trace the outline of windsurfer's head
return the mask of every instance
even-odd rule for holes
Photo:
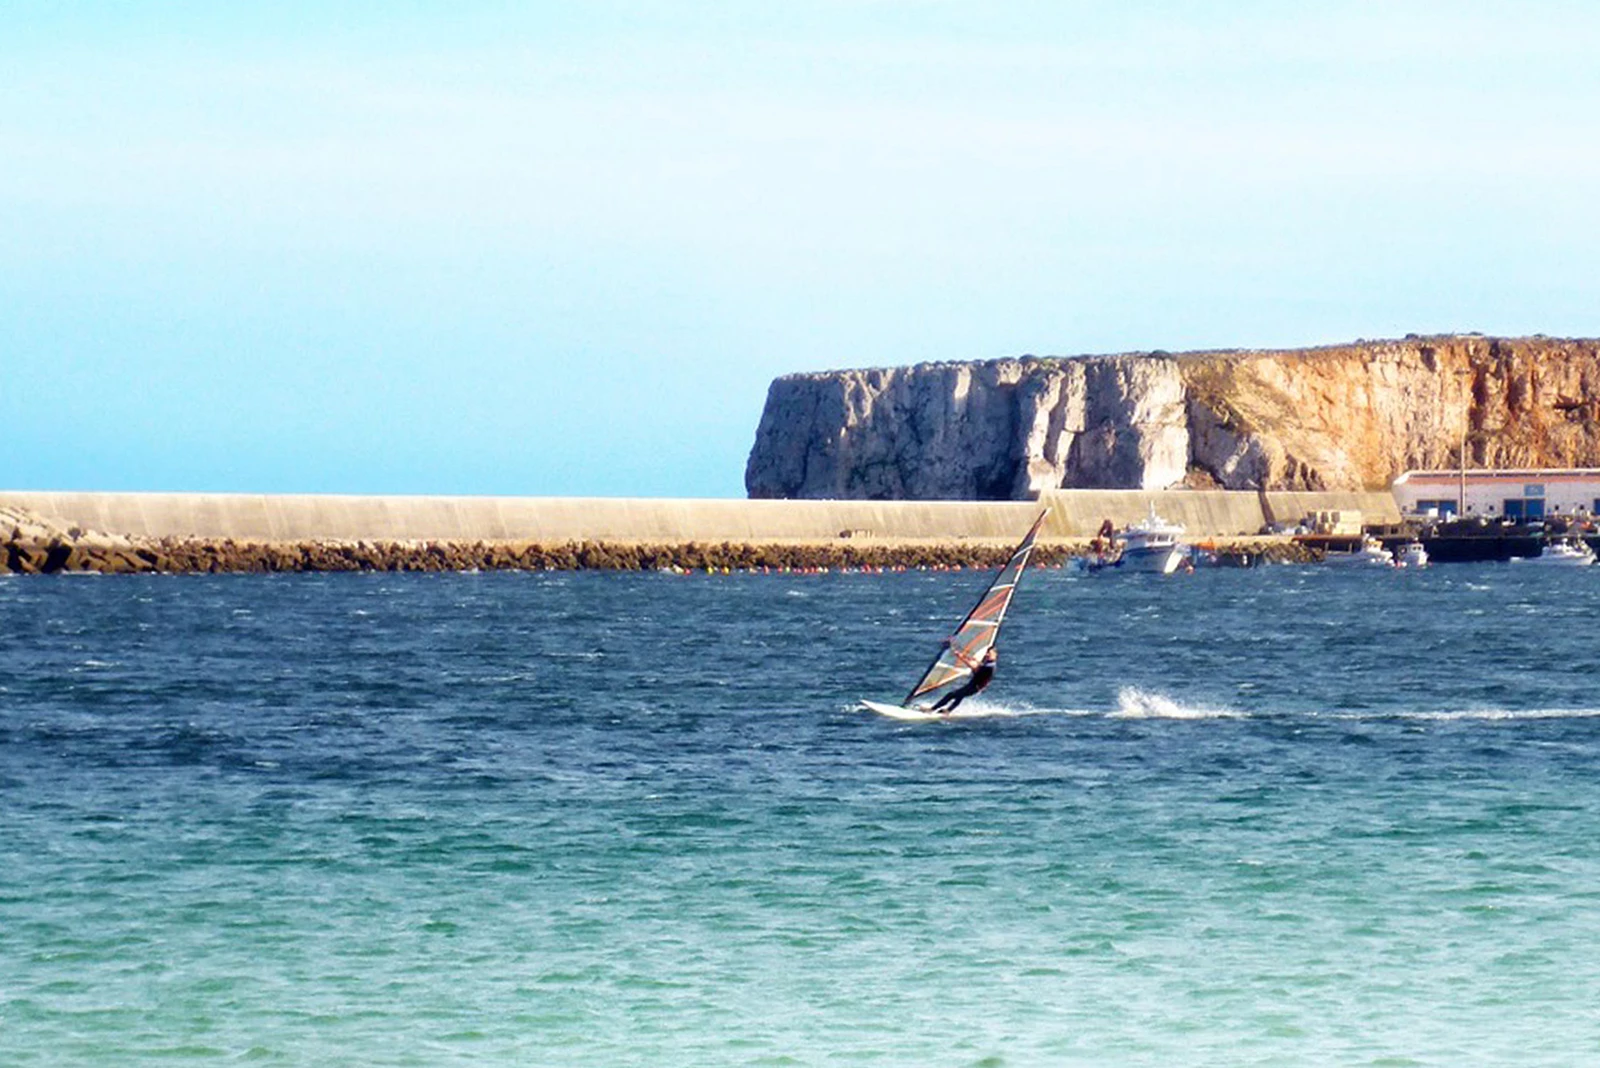
[[[995,646],[990,646],[985,653],[983,659],[984,663],[993,663],[997,661],[997,650]]]

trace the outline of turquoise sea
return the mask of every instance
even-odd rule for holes
[[[0,581],[0,1064],[563,1065],[1580,1065],[1600,1062],[1600,701],[1595,670],[1600,573],[1497,564],[1367,573],[1280,567],[1170,577],[1030,571],[1011,610],[997,682],[957,721],[908,725],[861,711],[858,698],[899,699],[987,581],[984,573],[701,576],[569,574],[48,577]]]

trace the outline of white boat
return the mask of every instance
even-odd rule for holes
[[[1331,550],[1325,553],[1324,563],[1342,567],[1395,567],[1395,560],[1378,539],[1368,536],[1364,536],[1359,547],[1349,550]]]
[[[1151,505],[1149,516],[1125,529],[1118,535],[1123,547],[1116,566],[1127,570],[1170,574],[1177,570],[1188,560],[1189,547],[1180,541],[1185,531],[1184,526],[1161,519]]]
[[[1537,564],[1548,566],[1590,566],[1596,562],[1596,554],[1587,544],[1580,541],[1555,541],[1545,543],[1539,556],[1526,558],[1512,557],[1513,561]]]
[[[1403,545],[1394,554],[1396,565],[1401,567],[1416,568],[1427,566],[1429,558],[1425,548],[1420,542],[1412,541]]]

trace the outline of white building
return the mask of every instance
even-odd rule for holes
[[[1391,486],[1400,510],[1403,514],[1478,515],[1516,520],[1541,518],[1547,514],[1600,515],[1600,468],[1567,469],[1440,470],[1405,472]]]

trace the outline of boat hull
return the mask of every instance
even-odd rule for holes
[[[1128,571],[1170,574],[1179,570],[1187,554],[1181,546],[1169,546],[1167,547],[1136,548],[1124,551],[1118,566]]]
[[[1329,553],[1324,559],[1323,564],[1338,568],[1388,568],[1394,566],[1393,559],[1386,554],[1382,557],[1361,553]]]

